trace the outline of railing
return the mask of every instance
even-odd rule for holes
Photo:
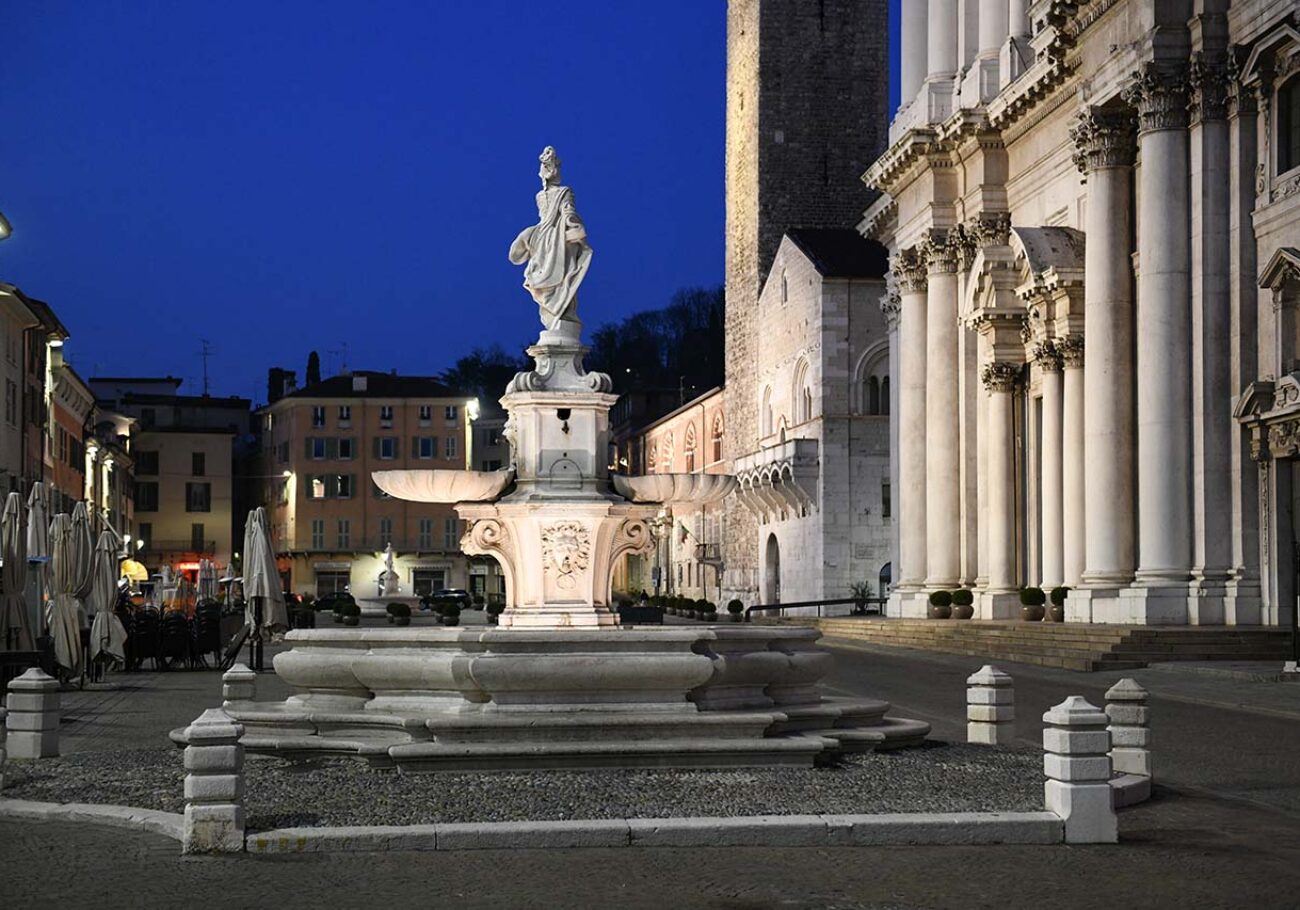
[[[876,608],[874,612],[878,615],[884,615],[884,607],[887,601],[883,598],[845,598],[841,599],[818,600],[799,602],[754,605],[745,609],[745,622],[752,622],[751,614],[757,610],[769,610],[782,611],[790,609],[817,607],[817,617],[823,617],[823,607],[843,605],[851,605],[853,608],[848,615],[866,615],[871,611],[867,608],[873,604]]]
[[[146,553],[194,553],[207,555],[214,554],[216,550],[216,540],[200,540],[186,539],[184,540],[148,540],[140,545],[137,552]]]

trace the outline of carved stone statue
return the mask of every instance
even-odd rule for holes
[[[399,590],[399,577],[394,568],[395,554],[391,542],[386,545],[384,556],[384,570],[380,573],[381,596],[396,595]]]
[[[576,211],[572,189],[560,184],[560,161],[553,147],[548,147],[541,153],[539,174],[543,187],[536,195],[539,223],[523,230],[510,246],[509,259],[513,264],[524,264],[524,285],[538,305],[540,318],[545,329],[576,339],[582,326],[577,316],[577,290],[588,269],[592,253],[583,223]]]

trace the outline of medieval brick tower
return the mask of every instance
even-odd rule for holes
[[[733,461],[758,449],[758,398],[755,338],[759,332],[781,331],[781,325],[758,325],[757,299],[784,231],[793,227],[853,227],[871,199],[860,177],[887,146],[888,40],[886,0],[729,0],[726,165],[726,455]],[[724,540],[724,599],[738,597],[748,604],[757,602],[758,530],[753,516],[733,496],[728,502]]]

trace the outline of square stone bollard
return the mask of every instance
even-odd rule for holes
[[[243,747],[239,742],[244,729],[221,708],[204,711],[186,730],[188,745],[184,753],[185,781],[184,788],[185,804],[182,840],[182,853],[230,853],[244,851],[245,821],[243,802]]]
[[[227,705],[235,701],[253,701],[256,697],[256,684],[257,674],[243,663],[235,663],[222,677],[222,688],[223,704]]]
[[[1108,718],[1111,741],[1111,759],[1114,772],[1153,777],[1150,743],[1148,692],[1133,679],[1126,678],[1117,682],[1105,695],[1107,702],[1105,712]]]
[[[1014,703],[1014,691],[1012,677],[991,665],[986,665],[967,679],[968,742],[999,745],[1008,743],[1013,739]]]
[[[1111,788],[1110,736],[1105,713],[1079,696],[1071,696],[1044,714],[1043,719],[1047,726],[1043,732],[1046,809],[1063,818],[1066,843],[1115,843],[1119,838]]]
[[[32,668],[9,682],[6,704],[7,751],[11,758],[34,759],[57,756],[59,751],[60,696],[58,682],[38,668]]]
[[[7,715],[7,709],[0,705],[0,791],[4,786],[4,778],[5,764],[7,759],[6,744],[6,728],[5,723]]]

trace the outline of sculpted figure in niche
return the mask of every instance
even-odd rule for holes
[[[560,161],[553,147],[548,146],[539,157],[542,188],[536,195],[539,223],[523,230],[512,243],[509,253],[511,263],[524,266],[524,285],[538,305],[540,318],[545,330],[558,331],[576,339],[582,326],[577,316],[577,290],[588,269],[592,253],[583,223],[576,211],[572,189],[560,184]]]

